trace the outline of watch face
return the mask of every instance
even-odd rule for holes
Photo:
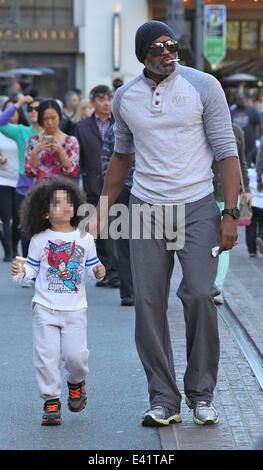
[[[239,219],[240,215],[240,212],[238,208],[234,208],[233,210],[233,214],[234,218]]]

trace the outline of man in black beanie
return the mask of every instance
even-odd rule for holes
[[[136,33],[136,53],[138,60],[146,66],[141,74],[117,90],[113,103],[113,112],[115,119],[115,149],[105,178],[102,196],[108,196],[109,208],[113,204],[123,185],[133,161],[131,154],[135,153],[135,170],[130,198],[130,250],[136,314],[136,347],[147,375],[150,407],[143,415],[142,424],[146,426],[163,426],[181,421],[180,408],[182,398],[176,384],[173,358],[167,316],[170,282],[176,254],[182,267],[182,280],[177,293],[183,304],[186,327],[187,355],[187,366],[184,378],[184,389],[187,404],[193,411],[194,422],[198,424],[214,424],[219,422],[218,414],[212,402],[217,379],[219,355],[219,341],[216,309],[213,298],[220,292],[214,286],[217,270],[218,257],[213,255],[215,246],[219,245],[219,253],[232,248],[237,240],[237,204],[239,185],[238,155],[228,107],[221,85],[213,76],[178,64],[178,45],[173,32],[167,24],[157,21],[150,21],[141,26]],[[213,175],[211,169],[213,158],[218,161],[224,189],[225,205],[222,219],[213,194]],[[95,235],[98,223],[106,220],[107,214],[98,212],[89,223],[89,230]],[[166,213],[172,221],[170,233],[166,229]]]
[[[137,30],[135,39],[136,55],[139,61],[144,64],[146,56],[150,47],[154,42],[156,38],[164,35],[176,40],[176,36],[170,27],[166,24],[162,22],[158,21],[150,21],[145,23]]]

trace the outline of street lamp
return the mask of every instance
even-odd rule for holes
[[[113,15],[112,32],[113,41],[112,48],[112,58],[113,70],[116,71],[120,71],[121,63],[121,22],[120,9],[120,5],[116,6],[115,11]]]

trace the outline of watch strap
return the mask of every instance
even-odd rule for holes
[[[238,218],[236,217],[235,217],[234,212],[235,211],[239,209],[236,207],[234,208],[230,208],[222,210],[222,215],[228,215],[226,214],[231,215],[233,218]]]

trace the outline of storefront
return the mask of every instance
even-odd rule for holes
[[[204,57],[202,61],[202,70],[213,74],[220,80],[225,91],[229,102],[231,105],[236,89],[239,87],[249,95],[258,100],[263,101],[263,9],[262,0],[203,0],[203,6],[224,5],[226,8],[226,32],[225,55],[223,59],[216,65],[212,64]],[[181,63],[190,66],[194,66],[195,46],[196,37],[195,30],[196,0],[184,0],[184,36],[180,42],[180,53]],[[149,18],[158,20],[165,21],[167,16],[166,0],[148,0]],[[225,78],[234,75],[234,80],[231,81]]]
[[[3,0],[0,3],[0,44],[1,72],[17,69],[22,67],[32,69],[32,75],[17,75],[12,78],[3,76],[0,80],[0,93],[7,94],[15,81],[22,83],[23,92],[27,92],[32,87],[36,88],[41,96],[55,96],[62,99],[65,92],[75,86],[76,57],[79,49],[78,38],[78,28],[74,28],[73,13],[73,0],[51,1],[35,1],[21,0],[17,1]],[[45,69],[50,69],[50,73],[34,74],[34,69],[40,68]]]
[[[137,28],[148,19],[167,21],[167,0],[101,0],[97,2],[90,0],[18,0],[0,0],[0,78],[1,93],[6,92],[10,81],[8,77],[1,77],[8,70],[20,67],[40,67],[51,68],[56,73],[48,75],[35,76],[30,80],[43,96],[51,95],[63,98],[65,91],[76,87],[81,88],[87,97],[91,88],[99,83],[104,83],[111,86],[113,79],[118,76],[125,83],[143,70],[141,64],[137,61],[134,51],[134,36]],[[206,58],[202,58],[202,70],[214,74],[219,77],[239,72],[253,74],[263,83],[263,11],[262,0],[204,0],[203,5],[226,5],[226,52],[224,58],[216,65],[212,65]],[[184,0],[183,38],[179,41],[181,63],[195,67],[195,47],[196,41],[195,20],[197,0]]]
[[[239,70],[239,66],[248,61],[263,60],[263,9],[262,0],[204,0],[203,5],[209,5],[218,4],[226,6],[226,16],[227,20],[226,35],[226,56],[217,67],[212,67],[206,59],[204,63],[203,69],[209,72],[213,72],[230,65],[234,63],[234,69]],[[194,24],[196,0],[184,0],[185,16],[185,35],[189,36],[189,40],[192,50],[194,49]],[[148,0],[150,18],[165,21],[166,19],[166,0]],[[182,58],[188,66],[189,55],[182,49]],[[258,72],[260,76],[261,72],[263,79],[263,68],[259,65]]]

